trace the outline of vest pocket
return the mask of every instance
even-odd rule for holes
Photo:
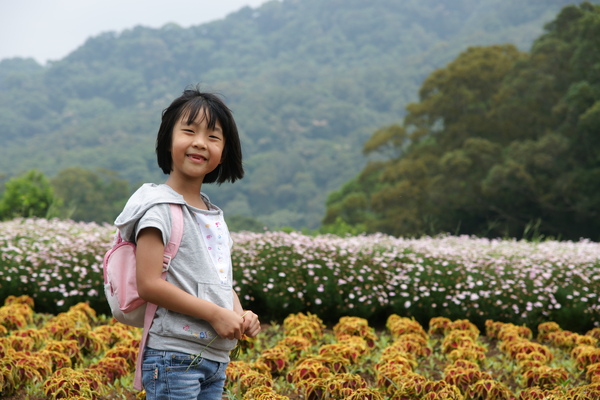
[[[198,282],[198,297],[205,300],[209,301],[221,307],[231,310],[233,310],[233,299],[232,286],[210,283]]]

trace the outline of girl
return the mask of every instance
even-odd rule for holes
[[[254,338],[260,331],[260,323],[256,314],[250,311],[244,311],[232,286],[232,268],[230,254],[231,239],[221,211],[200,191],[204,183],[233,182],[243,177],[242,154],[237,128],[230,110],[216,95],[202,92],[197,88],[186,90],[164,110],[156,142],[156,153],[159,166],[169,176],[164,185],[145,184],[133,194],[115,223],[124,238],[137,242],[137,286],[140,297],[158,306],[143,353],[142,380],[148,400],[160,399],[171,400],[221,399],[229,354],[243,334]],[[165,280],[161,278],[164,248],[171,234],[171,218],[170,203],[181,204],[183,209],[184,231],[179,250],[172,260]]]

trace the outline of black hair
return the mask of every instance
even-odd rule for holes
[[[169,107],[163,110],[161,124],[158,131],[156,142],[156,150],[158,165],[166,175],[172,172],[172,157],[171,152],[173,128],[182,116],[187,116],[187,123],[191,124],[197,117],[200,112],[204,112],[208,129],[214,129],[217,122],[220,123],[225,140],[225,146],[223,151],[222,162],[216,169],[205,176],[202,183],[216,183],[220,184],[227,181],[234,182],[244,176],[241,145],[236,124],[231,111],[216,94],[203,92],[202,93],[198,86],[184,90],[182,95],[174,100]]]

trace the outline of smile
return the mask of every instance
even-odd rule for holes
[[[194,161],[200,162],[208,160],[204,156],[196,154],[187,154],[186,157]]]

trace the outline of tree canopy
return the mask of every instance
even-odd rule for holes
[[[576,240],[580,237],[600,240],[600,135],[600,6],[589,3],[565,7],[526,53],[509,44],[469,48],[444,67],[432,72],[425,80],[419,92],[419,102],[410,103],[402,125],[393,125],[377,130],[365,144],[364,153],[378,155],[379,159],[371,162],[353,179],[329,197],[324,224],[344,223],[353,226],[359,224],[369,231],[379,231],[397,235],[420,235],[444,233],[515,237],[549,236]]]
[[[17,217],[38,217],[47,218],[55,216],[53,212],[60,203],[59,198],[55,196],[54,191],[49,181],[43,173],[35,170],[31,170],[22,176],[12,178],[6,182],[4,191],[0,201],[0,219],[11,219]]]

